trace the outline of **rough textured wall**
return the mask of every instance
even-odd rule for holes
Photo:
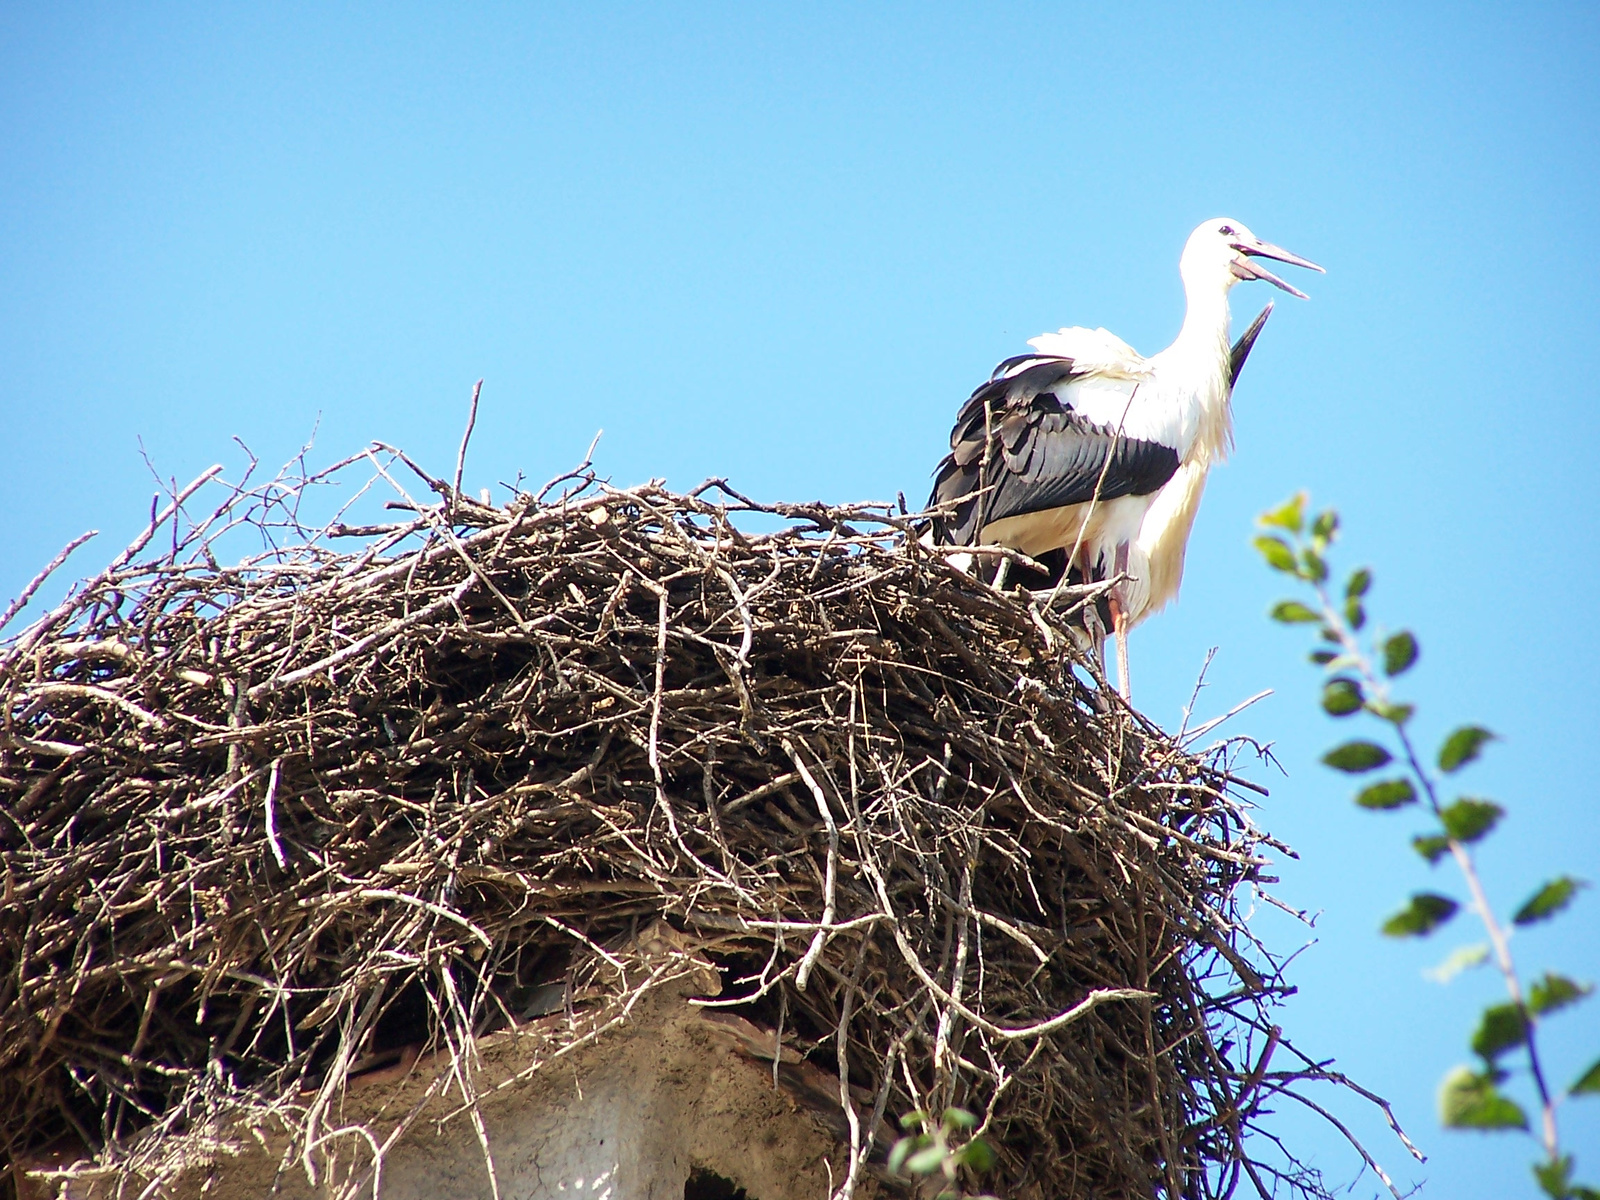
[[[771,1063],[751,1054],[762,1049],[762,1031],[737,1017],[692,1007],[677,997],[661,997],[598,1041],[486,1096],[481,1106],[501,1200],[680,1200],[691,1172],[705,1169],[734,1183],[753,1200],[819,1200],[831,1192],[828,1158],[838,1173],[848,1154],[816,1109],[826,1103],[823,1074],[784,1051],[783,1082],[775,1089]],[[425,1100],[422,1083],[434,1072],[391,1069],[353,1080],[341,1116],[381,1133],[424,1105],[421,1116],[385,1156],[376,1190],[383,1200],[493,1200],[494,1193],[474,1123],[453,1098]],[[278,1147],[237,1130],[232,1149],[195,1163],[169,1195],[181,1200],[320,1200],[369,1171],[372,1155],[354,1134],[333,1151],[338,1168],[311,1184],[297,1162],[281,1173]],[[518,1074],[530,1056],[513,1034],[485,1039],[478,1085],[485,1090]],[[85,1180],[59,1181],[34,1177],[23,1186],[24,1200],[107,1200],[114,1189]],[[874,1193],[870,1180],[857,1193]]]
[[[824,1160],[836,1147],[830,1134],[783,1091],[774,1091],[770,1068],[736,1051],[699,1013],[685,1006],[658,1014],[604,1042],[570,1066],[554,1064],[485,1112],[502,1200],[680,1200],[692,1169],[701,1166],[736,1183],[754,1200],[820,1200],[831,1191]],[[491,1200],[481,1148],[469,1123],[461,1119],[437,1134],[431,1127],[414,1134],[390,1159],[383,1188],[384,1200]],[[258,1193],[246,1187],[224,1187],[220,1200],[243,1200]]]

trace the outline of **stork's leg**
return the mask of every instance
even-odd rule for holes
[[[1092,600],[1086,602],[1083,609],[1084,628],[1088,634],[1101,678],[1105,678],[1106,670],[1105,645],[1106,639],[1106,632],[1100,618],[1097,602]],[[1094,581],[1092,564],[1086,550],[1079,556],[1080,584],[1087,586]]]
[[[1106,640],[1106,631],[1095,603],[1089,602],[1082,610],[1083,627],[1088,641],[1088,649],[1092,654],[1100,676],[1103,680],[1106,670],[1105,646]]]
[[[1117,647],[1119,692],[1124,700],[1131,702],[1131,677],[1128,650],[1128,627],[1127,614],[1121,598],[1122,586],[1119,582],[1113,589],[1109,599]],[[1125,574],[1128,566],[1129,547],[1127,543],[1120,543],[1115,551],[1113,572],[1117,575]]]
[[[1131,702],[1131,681],[1128,657],[1127,624],[1125,612],[1114,591],[1110,599],[1113,625],[1117,647],[1118,669],[1118,690],[1123,699]]]

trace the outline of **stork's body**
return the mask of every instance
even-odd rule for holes
[[[1243,366],[1274,305],[1268,304],[1229,350],[1223,401],[1223,434],[1219,443],[1210,446],[1203,436],[1172,476],[1151,498],[1135,540],[1130,544],[1126,571],[1129,577],[1120,587],[1125,629],[1132,628],[1176,599],[1184,570],[1187,543],[1205,489],[1209,468],[1227,457],[1233,446],[1231,395]]]
[[[954,515],[936,522],[935,535],[949,544],[1000,543],[1034,557],[1064,550],[1066,570],[1076,569],[1084,580],[1128,574],[1110,593],[1112,619],[1117,633],[1121,690],[1128,694],[1126,630],[1175,596],[1182,574],[1185,548],[1210,467],[1225,458],[1232,446],[1231,388],[1265,313],[1235,348],[1230,348],[1228,292],[1239,279],[1265,279],[1299,296],[1297,291],[1251,261],[1252,256],[1270,257],[1319,270],[1315,265],[1261,241],[1236,221],[1214,220],[1192,233],[1179,264],[1188,304],[1184,324],[1172,346],[1146,359],[1106,330],[1065,329],[1030,340],[1037,353],[1009,359],[970,397],[958,416],[949,454],[938,468],[930,507],[950,506]]]

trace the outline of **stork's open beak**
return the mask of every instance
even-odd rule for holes
[[[1251,259],[1264,257],[1323,273],[1325,268],[1272,244],[1256,240],[1249,243],[1232,243],[1232,247],[1239,252],[1240,257],[1235,258],[1230,265],[1234,275],[1241,280],[1264,280],[1299,298],[1308,300],[1308,296]]]

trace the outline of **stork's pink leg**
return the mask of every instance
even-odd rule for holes
[[[1092,601],[1087,603],[1085,614],[1085,626],[1093,640],[1095,658],[1099,668],[1100,676],[1104,678],[1106,671],[1104,627],[1099,620],[1098,612],[1095,606],[1096,602]],[[1083,550],[1077,560],[1080,571],[1080,583],[1086,587],[1094,582],[1093,562],[1087,550]]]
[[[1109,600],[1117,648],[1118,668],[1118,690],[1124,701],[1131,701],[1131,683],[1128,656],[1127,625],[1125,611],[1114,591]]]

